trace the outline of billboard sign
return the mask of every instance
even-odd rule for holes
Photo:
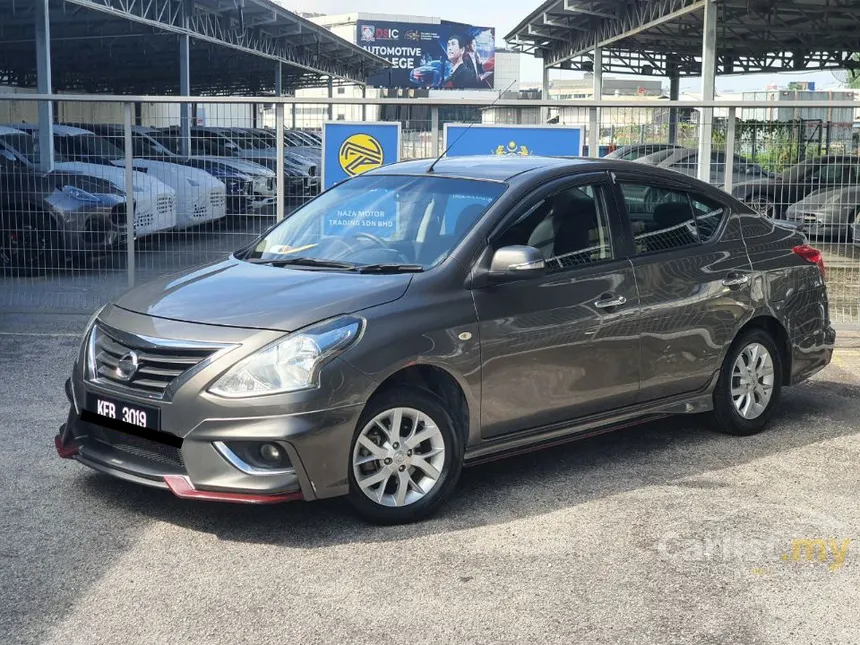
[[[345,180],[376,168],[399,161],[400,155],[400,123],[370,123],[337,121],[324,123],[322,134],[322,188],[325,190]],[[323,223],[324,235],[335,235],[343,230],[377,232],[395,225],[396,209],[392,203],[386,203],[377,196],[369,194],[367,207],[351,212],[332,212]]]
[[[392,65],[390,69],[370,77],[367,82],[370,86],[393,88],[449,89],[494,89],[495,29],[455,23],[427,24],[378,21],[357,21],[356,36],[360,47],[386,60]]]
[[[444,149],[448,149],[447,156],[489,155],[504,156],[552,156],[571,157],[582,156],[585,133],[583,127],[559,126],[492,125],[486,124],[445,124],[444,141]]]

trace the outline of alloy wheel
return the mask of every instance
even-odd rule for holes
[[[773,395],[774,385],[774,365],[772,357],[766,347],[759,343],[750,343],[744,347],[736,359],[733,368],[731,382],[731,396],[735,409],[742,418],[749,420],[755,419],[762,415],[767,408]]]
[[[354,477],[360,491],[369,499],[379,505],[390,507],[403,507],[414,503],[428,495],[440,482],[445,460],[445,443],[442,433],[436,423],[426,414],[412,408],[398,407],[382,412],[369,421],[361,431],[353,449],[352,464]]]

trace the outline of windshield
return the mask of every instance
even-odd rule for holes
[[[18,134],[8,134],[0,135],[0,139],[10,148],[16,151],[28,161],[32,163],[38,163],[38,155],[35,146],[33,137],[30,134],[20,133]]]
[[[55,135],[54,142],[57,153],[69,160],[76,161],[89,157],[98,157],[110,159],[120,159],[124,158],[124,152],[106,139],[92,134],[83,134],[79,135]]]
[[[304,258],[361,265],[373,264],[410,265],[424,270],[442,261],[507,187],[503,183],[423,176],[379,176],[355,178],[335,187],[296,211],[261,239],[243,259],[264,259],[282,261]]]

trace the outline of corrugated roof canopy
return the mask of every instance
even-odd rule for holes
[[[388,68],[388,63],[323,28],[267,0],[50,0],[53,85],[55,90],[141,94],[176,94],[179,90],[179,41],[181,34],[191,35],[190,60],[191,89],[193,94],[256,94],[273,91],[278,60],[282,63],[284,89],[321,85],[321,76],[363,83],[370,74]],[[23,86],[36,86],[34,1],[0,0],[0,82]]]
[[[591,61],[590,53],[597,44],[603,47],[603,69],[610,72],[669,75],[675,67],[681,76],[701,75],[704,0],[547,0],[521,22],[505,39],[513,48],[543,57],[545,65],[557,68],[589,70]],[[860,0],[718,0],[717,74],[840,68],[854,52],[860,51]]]

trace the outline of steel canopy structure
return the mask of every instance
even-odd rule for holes
[[[280,7],[269,0],[47,0],[47,7],[53,91],[128,94],[258,94],[326,84],[333,80],[363,83],[369,75],[387,68],[388,63],[327,30]],[[0,0],[0,83],[27,87],[37,85],[38,68],[36,55],[40,7],[45,1]]]
[[[701,76],[706,0],[547,0],[525,18],[506,38],[511,48],[543,58],[545,67],[592,71],[594,48],[603,49],[602,70],[607,72],[671,76]],[[860,0],[714,0],[717,14],[716,74],[814,70],[852,67],[851,55],[860,50]]]

